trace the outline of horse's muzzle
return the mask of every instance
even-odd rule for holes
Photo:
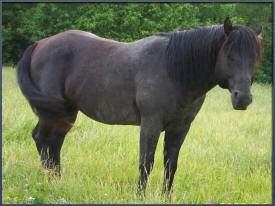
[[[245,93],[238,90],[233,90],[231,95],[232,105],[235,110],[246,110],[246,108],[247,108],[250,103],[251,105],[252,100],[252,96],[251,93]]]

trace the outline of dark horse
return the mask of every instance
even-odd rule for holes
[[[207,92],[216,85],[230,90],[233,108],[239,110],[245,110],[252,101],[250,90],[256,66],[261,57],[261,47],[259,37],[262,27],[251,29],[245,26],[232,26],[228,16],[223,25],[197,28],[191,30],[157,34],[131,43],[124,43],[102,38],[90,33],[76,30],[67,31],[42,40],[28,47],[19,63],[17,72],[20,88],[33,109],[40,119],[31,134],[35,142],[44,167],[60,172],[60,152],[65,136],[75,121],[79,110],[94,120],[107,124],[140,125],[140,147],[139,166],[140,174],[137,191],[144,193],[148,176],[153,167],[155,150],[161,132],[165,130],[164,147],[164,164],[165,170],[163,192],[171,191],[174,175],[176,171],[179,151],[192,122],[203,104]]]

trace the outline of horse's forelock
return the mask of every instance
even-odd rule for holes
[[[240,56],[244,56],[248,54],[250,54],[254,55],[256,61],[262,60],[261,59],[261,44],[259,39],[253,31],[249,27],[243,26],[234,26],[232,31],[224,43],[223,48],[224,52],[228,52],[232,49],[234,49],[234,52],[239,52]]]

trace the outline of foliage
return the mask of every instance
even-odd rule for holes
[[[159,32],[165,32],[172,31],[176,29],[188,29],[199,26],[218,24],[222,24],[226,16],[230,14],[233,24],[241,24],[249,26],[253,28],[262,22],[272,22],[272,3],[169,3],[3,3],[3,60],[4,64],[16,64],[19,60],[23,52],[28,45],[41,39],[69,29],[77,29],[89,31],[103,37],[126,42],[134,41]],[[262,35],[264,40],[263,53],[264,51],[262,69],[256,77],[256,81],[269,82],[272,80],[272,26],[265,27]]]

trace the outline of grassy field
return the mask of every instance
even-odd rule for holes
[[[145,199],[141,200],[134,195],[138,179],[139,127],[131,126],[117,126],[105,125],[92,120],[80,113],[73,128],[66,137],[61,154],[62,178],[50,179],[48,175],[42,168],[35,144],[31,137],[31,132],[37,121],[37,117],[32,112],[27,102],[21,93],[16,82],[15,69],[3,67],[2,88],[2,189],[3,203],[136,203],[168,203],[161,195],[161,191],[163,176],[163,132],[160,138],[156,153],[154,169],[150,176]],[[236,111],[232,109],[229,92],[216,87],[208,93],[205,103],[193,123],[180,152],[177,171],[174,182],[174,191],[170,203],[272,203],[271,159],[272,147],[271,130],[272,126],[271,117],[271,85],[254,84],[252,88],[253,102],[246,111]]]

